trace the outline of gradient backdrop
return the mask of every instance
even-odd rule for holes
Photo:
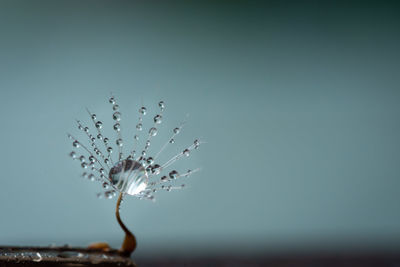
[[[136,256],[187,256],[231,254],[242,255],[261,255],[266,252],[307,251],[398,250],[400,243],[400,87],[400,8],[395,1],[181,1],[1,1],[0,6],[0,112],[1,116],[0,243],[4,245],[63,245],[84,246],[93,241],[107,241],[117,248],[124,237],[114,217],[115,200],[100,200],[95,197],[101,186],[81,178],[82,168],[67,156],[72,147],[65,133],[70,132],[87,141],[74,124],[75,117],[89,123],[85,106],[102,117],[111,136],[111,108],[107,100],[112,91],[118,98],[122,113],[123,137],[131,144],[141,102],[149,108],[149,120],[157,110],[157,104],[162,98],[166,103],[165,119],[152,149],[168,139],[169,131],[189,114],[187,126],[166,155],[171,155],[199,137],[208,142],[195,153],[175,166],[179,170],[200,166],[203,171],[191,177],[185,190],[158,194],[156,203],[127,198],[122,207],[122,217],[136,235],[139,243]]]

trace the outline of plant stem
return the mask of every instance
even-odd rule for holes
[[[137,244],[135,236],[133,235],[121,220],[119,211],[121,202],[123,197],[123,193],[120,193],[117,201],[116,210],[116,217],[119,224],[125,233],[125,238],[123,242],[122,246],[120,250],[120,253],[125,256],[130,256],[131,254],[135,249]]]

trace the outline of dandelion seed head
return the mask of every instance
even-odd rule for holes
[[[140,199],[154,200],[154,193],[161,191],[170,191],[185,188],[184,183],[176,186],[172,184],[177,179],[188,177],[200,169],[190,170],[181,173],[174,169],[172,171],[169,167],[182,158],[189,157],[193,150],[199,148],[201,142],[197,139],[190,145],[182,148],[181,152],[172,157],[165,162],[160,162],[159,155],[170,146],[177,146],[176,140],[185,122],[165,133],[170,136],[164,138],[162,134],[158,137],[159,127],[164,120],[164,111],[166,106],[164,101],[158,101],[159,111],[148,119],[144,118],[148,111],[144,106],[139,108],[139,116],[134,128],[135,132],[127,140],[135,143],[127,154],[124,149],[126,145],[122,135],[122,113],[116,99],[113,95],[108,101],[112,105],[111,114],[114,124],[107,126],[114,130],[115,138],[106,137],[102,131],[105,126],[96,114],[87,111],[93,124],[91,128],[77,120],[79,130],[83,132],[89,139],[88,145],[79,141],[70,134],[68,134],[74,148],[83,152],[73,151],[69,154],[72,159],[79,159],[80,165],[85,171],[82,176],[91,181],[99,181],[104,192],[97,194],[99,198],[111,199],[119,193],[134,196]],[[151,139],[162,137],[165,141],[164,145],[157,149],[152,147],[153,143]],[[137,148],[140,139],[145,143],[143,148]],[[116,153],[112,147],[113,143],[116,149]],[[152,149],[156,149],[157,153],[152,152]]]

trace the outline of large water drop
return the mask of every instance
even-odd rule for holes
[[[131,195],[135,195],[139,193],[145,189],[147,185],[148,181],[148,177],[147,173],[145,169],[139,162],[132,160],[127,159],[117,162],[111,169],[109,173],[109,178],[115,187],[121,192]]]

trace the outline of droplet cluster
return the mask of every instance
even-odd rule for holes
[[[136,131],[132,135],[133,146],[128,152],[124,151],[124,147],[125,143],[122,137],[122,130],[121,125],[122,113],[115,97],[111,96],[108,101],[112,106],[112,119],[114,122],[112,126],[116,136],[113,142],[102,133],[103,126],[103,122],[99,120],[96,114],[92,113],[87,109],[95,134],[91,134],[91,129],[80,121],[77,121],[78,127],[89,139],[89,145],[85,145],[69,133],[68,136],[72,141],[72,145],[75,150],[68,153],[73,160],[78,160],[84,171],[81,176],[91,181],[99,181],[104,191],[96,195],[100,198],[105,198],[109,199],[114,197],[119,193],[131,195],[141,199],[155,200],[154,193],[161,190],[168,191],[185,188],[185,184],[178,185],[174,185],[175,181],[188,176],[200,170],[199,169],[189,170],[182,172],[170,168],[174,163],[183,157],[189,157],[194,149],[198,149],[202,142],[196,138],[190,146],[182,148],[181,152],[175,155],[165,162],[159,162],[159,156],[168,146],[175,145],[175,140],[180,133],[185,123],[173,128],[169,137],[157,153],[149,153],[153,138],[157,136],[159,131],[159,126],[164,120],[164,113],[166,106],[163,100],[158,103],[158,112],[149,118],[151,121],[146,122],[144,119],[148,113],[147,108],[143,106],[138,109],[139,113],[138,120],[134,125]],[[143,137],[144,145],[142,149],[138,149],[139,141]],[[144,126],[149,123],[147,130]],[[114,148],[117,152],[113,154]]]

